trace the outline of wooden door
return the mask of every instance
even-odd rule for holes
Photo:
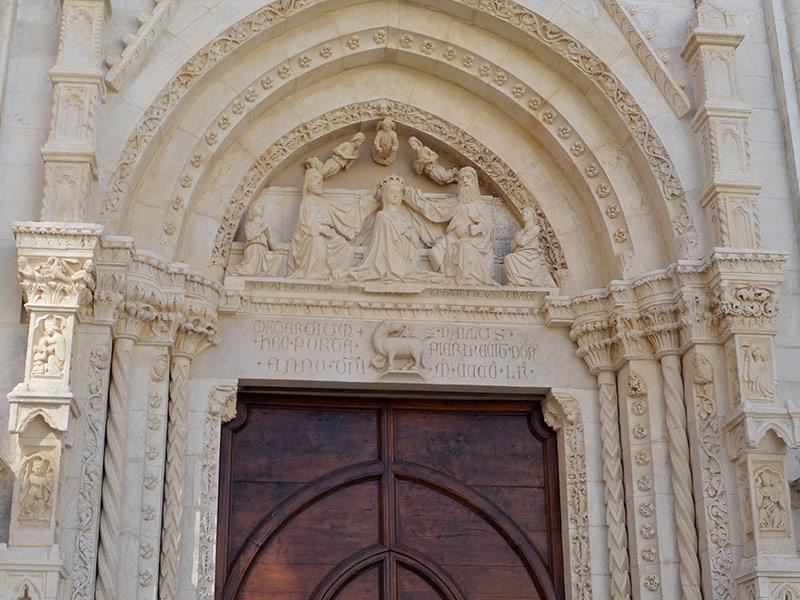
[[[305,396],[250,392],[240,394],[237,419],[223,429],[221,462],[217,595],[225,599],[316,600],[507,600],[564,598],[555,435],[543,422],[539,402],[495,399],[412,399]]]

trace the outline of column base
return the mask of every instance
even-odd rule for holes
[[[5,544],[0,544],[0,600],[16,600],[32,598],[44,600],[58,600],[61,590],[66,578],[66,570],[63,565],[57,545],[45,548],[25,547],[9,547]]]

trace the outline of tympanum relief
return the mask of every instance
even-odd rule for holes
[[[357,165],[366,136],[360,132],[333,147],[330,158],[309,157],[303,162],[304,172],[301,188],[274,188],[286,201],[281,209],[270,206],[273,196],[269,187],[251,206],[243,226],[244,245],[242,262],[230,264],[227,275],[352,283],[367,282],[367,291],[415,292],[429,286],[499,286],[501,281],[516,287],[552,288],[556,286],[540,247],[540,230],[533,207],[522,211],[519,229],[500,243],[493,215],[494,199],[481,194],[478,172],[471,166],[450,166],[440,163],[439,155],[412,135],[403,144],[405,154],[397,154],[401,145],[393,118],[387,116],[378,122],[371,148],[372,167],[362,176],[356,167],[357,189],[332,188],[327,181]],[[443,188],[442,194],[421,190],[432,183]],[[352,174],[344,178],[353,183]]]

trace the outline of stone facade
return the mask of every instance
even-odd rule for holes
[[[0,0],[0,180],[4,184],[0,321],[0,381],[8,398],[0,411],[0,580],[0,599],[127,598],[211,598],[214,594],[220,427],[234,417],[239,383],[449,391],[470,388],[543,394],[545,420],[558,434],[567,598],[800,599],[799,515],[792,498],[800,473],[800,325],[800,204],[799,6],[796,0],[638,0],[272,0]]]

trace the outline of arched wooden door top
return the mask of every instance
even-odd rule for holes
[[[218,584],[220,597],[227,599],[256,597],[293,569],[307,572],[310,548],[319,550],[320,564],[292,584],[306,590],[287,597],[335,600],[342,590],[368,572],[377,597],[388,600],[400,597],[398,580],[416,577],[427,585],[435,597],[453,600],[478,596],[474,573],[481,570],[484,551],[486,565],[513,573],[514,586],[528,589],[525,597],[563,598],[557,471],[544,463],[555,459],[555,436],[543,425],[539,406],[532,402],[420,402],[377,399],[351,401],[246,396],[248,419],[225,432],[223,448],[229,468],[221,473],[221,488],[234,515],[221,515],[221,527]],[[279,485],[293,487],[279,502],[270,503]],[[349,518],[359,532],[358,548],[350,545]],[[253,464],[237,469],[237,460],[264,462],[263,477]],[[238,497],[258,489],[267,490],[255,500]],[[237,503],[249,506],[250,515],[241,518]],[[307,437],[307,455],[297,446]],[[352,506],[364,504],[355,518]],[[242,525],[249,519],[251,524],[243,534]],[[537,520],[548,527],[535,530]]]

